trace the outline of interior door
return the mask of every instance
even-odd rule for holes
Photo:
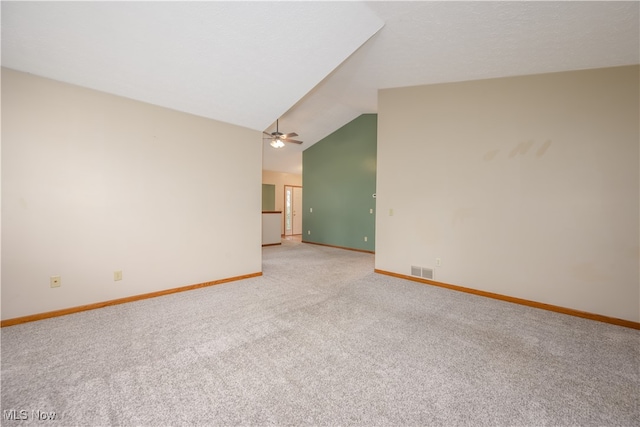
[[[285,186],[285,208],[284,223],[285,235],[302,235],[302,187],[296,186]]]
[[[302,187],[293,187],[293,216],[292,227],[293,231],[292,234],[297,235],[301,235],[302,233]]]
[[[293,220],[292,222],[293,214],[293,187],[289,186],[285,186],[285,205],[284,222],[285,236],[289,236],[293,234]]]

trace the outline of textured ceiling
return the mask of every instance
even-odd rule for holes
[[[287,2],[2,2],[2,64],[7,67],[179,110],[262,131],[309,91],[382,27],[383,22],[362,3],[352,2],[333,4],[322,2],[303,3]]]
[[[382,2],[99,2],[50,2],[24,3],[2,2],[2,65],[11,68],[259,130],[275,130],[275,120],[280,116],[280,131],[296,131],[304,145],[288,144],[284,149],[274,150],[265,142],[264,169],[300,174],[302,151],[361,114],[377,111],[377,89],[632,64],[640,63],[639,2]]]
[[[368,2],[369,7],[385,21],[385,26],[327,78],[282,117],[280,127],[296,131],[305,142],[303,146],[286,146],[286,157],[265,146],[265,167],[274,170],[301,170],[301,156],[298,164],[291,163],[295,153],[326,136],[363,113],[377,112],[377,89],[510,76],[635,64],[640,62],[639,2],[391,2]]]

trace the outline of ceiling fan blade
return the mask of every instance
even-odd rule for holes
[[[298,134],[294,132],[292,132],[290,133],[284,134],[284,138],[294,137],[298,136]]]
[[[285,142],[295,143],[297,144],[301,144],[304,142],[302,141],[295,140],[289,139],[284,139]]]

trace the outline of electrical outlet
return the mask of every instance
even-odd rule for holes
[[[372,207],[369,211],[370,214],[373,214],[373,210]]]
[[[313,208],[310,208],[310,213],[314,212],[313,211]]]
[[[366,242],[368,241],[368,237],[366,235],[364,238],[365,243]]]
[[[436,266],[437,267],[441,267],[442,263],[441,258],[436,258],[435,262]]]
[[[51,276],[50,279],[50,287],[53,288],[60,287],[61,285],[61,277],[59,276]]]
[[[308,229],[308,235],[312,234],[311,233],[310,229],[309,231]]]
[[[121,281],[122,279],[122,271],[114,271],[114,281]]]

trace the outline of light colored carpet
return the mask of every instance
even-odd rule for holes
[[[233,425],[354,425],[377,426],[488,425],[497,426],[640,425],[640,331],[572,317],[424,285],[373,273],[373,255],[287,241],[283,245],[263,248],[263,276],[192,291],[1,329],[1,391],[3,416],[10,410],[28,411],[28,421],[2,421],[3,426],[36,424],[31,411],[56,411],[57,421],[40,424],[96,426]]]

